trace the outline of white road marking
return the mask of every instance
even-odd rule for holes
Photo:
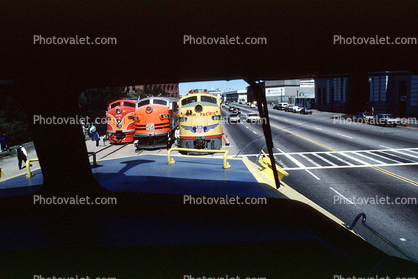
[[[257,134],[257,132],[253,131],[253,133]]]
[[[394,149],[393,148],[381,145],[378,145],[384,148],[390,149]]]
[[[284,154],[285,152],[280,149],[276,147],[277,150]]]
[[[331,187],[329,188],[332,190],[343,198],[348,202],[351,204],[355,204],[353,202],[349,200],[337,191]]]
[[[332,166],[337,166],[336,164],[332,162],[327,159],[320,156],[314,153],[312,153],[312,155],[329,164]]]
[[[337,135],[343,136],[344,137],[351,138],[353,137],[349,136],[337,133]]]
[[[328,155],[348,165],[354,166],[353,165],[353,164],[342,159],[330,153]]]
[[[315,129],[320,130],[324,130],[321,128],[315,127]]]
[[[302,154],[298,155],[303,158],[315,166],[319,167],[322,165],[320,165],[311,159],[306,156]]]
[[[380,164],[385,164],[385,163],[376,159],[372,158],[360,153],[361,152],[353,152],[356,154],[363,157],[376,162]]]
[[[306,171],[318,180],[322,180],[314,174],[308,170],[306,168]]]
[[[349,158],[362,164],[366,165],[369,164],[363,161],[353,157],[349,155],[344,152],[340,152],[340,154]]]
[[[287,154],[284,154],[284,155],[297,165],[301,168],[305,169],[306,167],[301,163],[297,160],[291,156]]]

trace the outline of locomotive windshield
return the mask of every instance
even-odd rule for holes
[[[123,105],[126,106],[131,107],[135,107],[135,103],[127,102],[123,102]]]
[[[197,102],[197,96],[191,96],[191,97],[183,99],[181,103],[183,106],[188,104],[190,103]]]
[[[144,100],[139,102],[138,104],[138,108],[143,106],[148,105],[150,104],[150,100],[148,99],[149,100]]]
[[[111,109],[117,106],[120,106],[120,102],[117,102],[110,105],[110,107]]]
[[[215,104],[217,104],[217,99],[215,97],[209,96],[201,96],[201,101],[203,102],[207,102]]]
[[[167,106],[167,101],[159,99],[154,99],[153,102],[153,104],[157,104]]]

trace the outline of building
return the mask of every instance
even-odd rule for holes
[[[242,102],[246,103],[247,101],[247,89],[243,89],[245,90],[239,90],[227,91],[223,93],[223,98],[225,101],[232,102]]]
[[[363,75],[343,75],[337,76],[333,77],[315,78],[315,108],[325,111],[350,113],[351,115],[361,111],[371,111],[371,105],[369,102],[369,92],[370,90],[367,76]]]
[[[133,92],[137,90],[146,90],[146,89],[158,91],[164,91],[168,93],[169,93],[170,97],[174,97],[179,98],[179,84],[177,83],[170,83],[168,84],[153,84],[141,85],[127,86],[126,90],[129,92]]]
[[[376,113],[390,113],[400,117],[418,117],[418,75],[412,75],[407,72],[388,72],[373,73],[369,78],[370,86],[370,103]]]
[[[311,108],[315,107],[315,83],[313,79],[293,79],[289,80],[283,80],[263,81],[258,84],[265,93],[267,103],[284,103],[295,104],[301,106],[305,106]],[[247,100],[250,102],[255,101],[253,93],[253,90],[250,85],[247,89]]]

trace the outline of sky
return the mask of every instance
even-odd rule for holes
[[[232,80],[228,81],[222,80],[218,80],[220,81],[207,81],[197,82],[179,83],[179,92],[181,96],[186,96],[189,90],[198,89],[203,89],[214,90],[218,89],[222,91],[237,90],[242,90],[246,89],[247,86],[250,86],[243,80]]]

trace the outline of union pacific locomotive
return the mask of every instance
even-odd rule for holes
[[[110,143],[128,143],[133,142],[134,138],[135,127],[134,118],[135,111],[136,99],[119,99],[109,104],[106,114],[107,118],[107,132]]]
[[[222,143],[221,109],[221,102],[219,98],[207,93],[207,90],[193,90],[186,96],[180,99],[179,104],[179,120],[180,132],[179,145],[183,148],[206,149],[221,149]]]
[[[175,130],[178,125],[178,99],[170,97],[152,97],[143,99],[137,101],[134,120],[135,120],[135,128],[134,143],[137,149],[145,149],[170,148],[175,139]]]

